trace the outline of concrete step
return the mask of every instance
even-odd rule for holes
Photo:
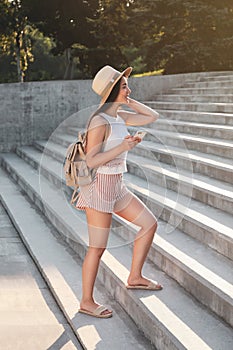
[[[159,130],[163,130],[175,132],[201,136],[218,139],[233,141],[233,126],[224,125],[218,124],[211,124],[199,122],[185,121],[161,118],[149,126],[152,129]]]
[[[21,236],[26,246],[37,265],[66,318],[85,350],[94,349],[101,344],[101,349],[116,349],[127,344],[127,348],[132,349],[153,349],[150,343],[137,328],[130,318],[120,306],[113,299],[107,292],[101,283],[97,283],[95,294],[99,302],[106,304],[112,308],[115,316],[108,320],[100,320],[87,317],[78,313],[79,303],[81,295],[81,275],[82,263],[77,254],[70,250],[64,242],[65,237],[52,229],[46,221],[22,194],[19,187],[12,183],[6,173],[0,170],[2,180],[1,187],[1,198],[14,224]],[[100,327],[100,322],[105,324]],[[114,334],[111,332],[114,328]]]
[[[233,209],[233,194],[231,185],[223,184],[222,182],[211,179],[207,177],[195,174],[190,178],[190,173],[164,164],[162,167],[147,159],[147,161],[142,157],[129,154],[127,164],[129,173],[144,179],[150,183],[175,191],[178,193],[197,200],[204,204],[226,212],[232,215]],[[44,175],[49,179],[50,179],[51,173],[49,169],[45,170],[44,167],[40,167],[39,157],[41,157],[41,153],[36,150],[34,150],[30,147],[22,147],[17,149],[17,154],[36,169],[40,168],[41,172],[45,171]],[[56,184],[54,177],[50,181]],[[70,191],[66,192],[70,195]],[[58,161],[60,165],[62,163]]]
[[[116,236],[114,243],[118,244],[118,248],[110,251],[109,248],[104,254],[100,268],[99,277],[104,280],[106,286],[117,300],[121,303],[134,320],[139,323],[139,326],[143,327],[146,334],[158,349],[196,349],[197,347],[201,349],[225,349],[224,344],[231,345],[233,340],[231,329],[204,308],[200,307],[198,303],[193,301],[187,293],[174,282],[150,264],[146,264],[145,269],[146,274],[152,278],[155,274],[167,286],[163,291],[155,296],[154,293],[142,292],[132,292],[125,289],[124,285],[130,264],[130,256],[129,245],[122,243]],[[43,206],[44,212],[59,228],[59,233],[65,235],[67,242],[70,241],[72,247],[82,254],[85,243],[82,236],[83,224],[82,215],[71,211],[64,202],[64,198],[60,194],[57,187],[53,187],[47,183],[47,188],[44,188]],[[34,192],[33,198],[39,199],[41,192],[33,178],[30,180],[30,171],[22,160],[23,164],[20,170],[19,161],[17,168],[18,176],[21,180],[30,182],[30,191],[37,186],[37,191]],[[10,197],[8,193],[4,195],[6,201],[11,201],[10,205],[16,206],[20,207],[21,201]],[[25,221],[19,213],[18,207],[13,216],[18,213],[17,219],[24,223]],[[79,237],[77,237],[77,231],[74,227],[79,227]],[[68,275],[74,277],[73,271]],[[208,331],[205,325],[208,324]],[[29,232],[33,231],[29,227]],[[219,284],[223,287],[223,282]],[[2,187],[6,190],[6,186]],[[56,215],[56,219],[52,218]],[[62,281],[64,286],[64,278]],[[212,338],[216,335],[216,339]],[[38,249],[37,243],[35,246]]]
[[[209,76],[207,75],[200,80],[203,81],[226,81],[228,80],[233,82],[233,71],[229,72],[225,73],[227,74],[213,75],[209,75]]]
[[[144,101],[145,104],[156,110],[169,110],[190,111],[214,113],[228,113],[232,114],[233,112],[233,103],[218,103],[190,102],[176,102],[154,101]]]
[[[178,190],[179,194],[185,194],[188,196],[195,194],[195,190],[197,189],[197,198],[198,196],[198,192],[204,191],[204,197],[210,196],[211,205],[215,201],[217,207],[217,203],[221,203],[221,200],[225,201],[225,207],[228,207],[230,214],[233,212],[231,211],[232,205],[232,194],[230,186],[225,186],[220,182],[212,181],[212,186],[205,177],[195,177],[190,183],[190,177],[187,172],[182,174],[178,174],[179,180],[185,183]],[[44,151],[43,158],[45,159],[41,163],[41,153],[30,147],[22,147],[17,149],[17,154],[36,169],[39,169],[42,174],[57,186],[61,185],[61,181],[64,183],[62,168],[62,163],[51,158],[45,155],[48,150]],[[155,180],[156,174],[156,168],[154,164],[147,161],[145,167],[143,164],[142,158],[131,155],[129,157],[129,167],[140,164],[141,169],[145,168],[144,172],[146,176],[148,183],[153,183],[154,180],[161,187],[163,184]],[[177,175],[170,166],[165,169],[159,169],[163,176],[171,177],[172,181],[177,181]],[[58,145],[54,144],[54,148],[51,146],[49,154],[52,156],[57,152],[57,158],[59,158],[59,151],[57,148]],[[52,168],[56,169],[55,173],[45,164],[51,162],[52,162]],[[137,172],[137,176],[145,178],[140,174]],[[217,198],[211,200],[211,194],[213,197],[217,196]],[[43,150],[43,145],[41,145],[41,149]],[[176,182],[176,191],[178,186]],[[72,193],[68,190],[69,195]],[[61,177],[58,176],[61,172]],[[174,189],[171,184],[171,189]],[[65,189],[69,189],[66,186]],[[61,158],[63,157],[61,153]],[[61,151],[62,147],[60,147]]]
[[[184,87],[180,88],[174,88],[170,90],[169,89],[169,94],[184,95],[217,95],[232,94],[233,92],[233,88],[231,87],[225,87],[217,88],[213,87],[209,88],[191,88]]]
[[[183,147],[187,147],[188,150],[192,150],[200,152],[206,154],[212,154],[217,156],[229,158],[233,158],[233,145],[232,140],[230,141],[222,140],[214,138],[205,137],[200,135],[191,135],[172,131],[154,130],[147,128],[143,128],[149,132],[145,137],[145,141],[146,140],[153,142],[158,142],[166,146]]]
[[[198,174],[193,174],[180,168],[179,168],[165,164],[157,164],[152,160],[147,158],[146,162],[144,157],[136,156],[130,152],[128,156],[127,163],[128,170],[130,173],[149,180],[151,182],[185,195],[193,198],[203,203],[226,212],[232,215],[233,209],[233,198],[232,185]],[[17,149],[17,154],[28,162],[27,152],[27,148],[21,148],[23,147]],[[61,148],[62,155],[65,149]],[[58,156],[59,162],[62,158]],[[52,156],[53,151],[49,154]],[[43,151],[43,146],[40,150]]]
[[[149,125],[150,132],[154,130],[164,130],[169,131],[175,133],[181,133],[195,135],[203,137],[212,138],[223,140],[228,140],[233,141],[233,124],[232,126],[217,124],[212,124],[183,121],[171,119],[166,119],[162,117],[155,122]],[[77,137],[77,134],[80,129],[73,127],[67,127],[65,130],[66,133],[75,137]]]
[[[231,180],[232,182],[232,166],[221,161],[217,161],[206,157],[207,164],[203,164],[206,158],[202,157],[203,165],[202,163],[201,171],[205,173],[206,170],[206,176],[204,176],[205,182],[203,182],[203,175],[193,173],[193,165],[196,167],[200,165],[200,158],[197,159],[197,164],[195,164],[194,154],[193,156],[192,163],[190,163],[190,153],[186,154],[187,158],[185,164],[186,172],[186,185],[177,187],[177,184],[172,181],[170,186],[172,190],[175,188],[178,192],[186,195],[190,198],[194,189],[193,187],[195,182],[192,177],[197,175],[197,183],[201,185],[201,189],[199,188],[195,191],[193,197],[200,201],[201,201],[204,196],[203,204],[207,204],[220,209],[224,206],[223,210],[231,214],[232,212],[232,184],[219,184],[220,181],[215,180],[216,176],[222,182],[223,178]],[[136,166],[129,162],[130,168],[136,176],[141,176],[145,178],[146,173],[146,180],[152,182],[156,182],[156,177],[148,171],[148,168],[152,163],[152,169],[156,168],[161,170],[161,158],[164,162],[164,157],[158,158],[158,154],[153,158],[153,153],[149,154],[149,160],[148,157],[148,146],[144,149],[145,140],[133,151],[131,157],[135,154],[147,159],[146,164],[148,165],[146,170],[143,166],[142,158],[141,157]],[[50,145],[46,147],[46,153],[62,162],[65,156],[66,147],[50,142]],[[179,157],[173,163],[172,171],[170,173],[175,169],[174,176],[181,178],[183,171],[183,163],[179,164]],[[164,179],[164,175],[160,174],[160,180],[159,182],[160,186],[167,188],[166,180]],[[43,153],[44,150],[44,144],[40,142],[37,145]],[[181,156],[185,157],[185,151],[181,153],[175,152],[173,156]],[[209,178],[211,171],[216,172],[218,169],[218,173],[213,174],[215,178]],[[212,191],[204,194],[203,195],[203,187]],[[165,152],[168,152],[168,158],[170,156],[171,151],[164,147]],[[216,196],[214,191],[219,192],[220,196]],[[227,193],[227,197],[223,198],[223,193]],[[191,186],[186,187],[189,180]],[[158,150],[158,145],[155,149]],[[164,170],[161,171],[164,174]]]
[[[191,174],[187,171],[164,164],[157,164],[152,160],[146,159],[142,157],[129,154],[128,156],[127,165],[129,173],[145,179],[150,182],[177,192],[197,200],[203,203],[231,214],[233,213],[233,197],[232,186],[217,180],[212,179],[207,176],[205,176],[198,174]]]
[[[161,110],[157,108],[156,110],[159,114],[160,116],[159,120],[164,119],[174,120],[179,121],[186,121],[199,123],[218,124],[232,126],[233,124],[233,113],[219,113],[209,112],[193,111],[177,110],[173,109],[169,110],[161,109]],[[157,121],[155,124],[156,125]]]
[[[125,176],[128,186],[141,200],[145,202],[156,215],[158,217],[181,230],[187,234],[214,249],[223,255],[233,260],[233,219],[232,215],[221,211],[206,205],[181,194],[168,189],[164,189],[159,186],[154,185],[142,179],[135,178],[135,176],[129,173]]]
[[[217,308],[210,305],[210,300],[212,300],[211,293],[207,286],[208,281],[212,284],[216,277],[216,273],[219,277],[223,277],[222,272],[222,266],[224,270],[227,282],[227,290],[232,292],[232,280],[233,276],[232,271],[232,263],[228,259],[217,254],[213,251],[194,239],[189,237],[181,231],[172,227],[168,228],[166,223],[159,220],[159,225],[158,232],[148,255],[149,260],[178,282],[187,291],[199,301],[211,309],[216,312]],[[133,226],[118,217],[114,222],[113,226],[113,230],[123,238],[127,243],[135,238],[136,230]],[[211,267],[214,265],[219,263],[218,270]],[[216,301],[216,303],[218,298],[215,294]],[[222,282],[216,280],[217,283]],[[225,266],[223,266],[225,261]]]
[[[222,224],[228,222],[230,229],[232,220],[231,216],[233,203],[232,196],[232,186],[225,186],[217,181],[212,181],[212,185],[205,177],[192,178],[188,172],[184,173],[167,167],[165,169],[158,166],[156,175],[156,164],[147,161],[144,166],[143,158],[130,155],[129,160],[128,167],[131,174],[136,175],[144,179],[144,185],[139,182],[138,193],[150,206],[153,206],[154,210],[166,220],[172,212],[174,215],[174,209],[171,204],[166,207],[168,212],[163,214],[164,199],[161,194],[169,198],[167,189],[174,190],[177,192],[175,200],[178,204],[180,197],[183,202],[183,205],[190,206],[191,202],[190,197],[195,199],[199,202],[193,201],[193,207],[198,210],[191,218],[193,222],[194,216],[198,217],[199,207],[202,212],[203,205],[207,204],[204,211],[208,215],[209,212],[211,215],[210,219],[220,215],[219,211],[210,213],[209,206],[220,209],[224,208],[223,210],[230,214],[230,218],[227,214],[223,219]],[[223,235],[215,249],[231,258],[232,258],[231,237],[230,231],[228,238]],[[200,240],[213,247],[211,228],[214,224],[207,228],[210,236],[208,239],[207,232],[205,237],[197,233],[201,228],[199,227],[193,226],[187,233],[195,238]],[[37,169],[40,163],[33,158],[32,152],[24,148],[19,155]],[[57,159],[59,155],[58,145],[50,146],[50,150],[46,149],[45,153],[49,153],[51,157],[57,152]],[[153,189],[157,191],[158,199],[163,204],[159,205],[149,198]],[[224,227],[221,227],[214,240],[219,240],[219,231],[221,237]],[[45,176],[50,179],[51,172],[45,169]],[[149,195],[143,197],[143,186],[147,192],[149,188]],[[182,216],[182,210],[178,213],[176,224],[180,221],[179,216]],[[129,187],[136,182],[135,175],[130,182]],[[200,224],[203,229],[202,225],[209,220],[204,218]],[[41,172],[44,168],[40,166]],[[157,186],[152,187],[155,182]],[[185,230],[188,228],[181,226]],[[164,190],[160,189],[164,186]],[[163,178],[166,174],[166,179]],[[53,183],[56,180],[52,179]],[[60,150],[62,151],[62,146]]]
[[[189,235],[217,251],[223,255],[233,260],[233,228],[232,215],[228,214],[199,202],[200,201],[191,200],[190,196],[185,196],[180,193],[175,192],[150,182],[148,178],[141,179],[134,175],[127,173],[125,177],[129,188],[139,196],[151,209],[155,213],[157,217],[178,228]],[[44,148],[45,144],[41,142],[37,144],[40,145],[41,151],[50,156],[55,158],[59,161],[60,167],[59,174],[63,173],[61,166],[63,161],[63,155],[65,151],[65,147],[51,143]],[[57,183],[58,188],[62,185]]]
[[[184,143],[181,138],[182,148],[173,146],[174,142],[168,142],[173,145],[164,144],[156,142],[144,141],[133,150],[132,152],[147,158],[167,164],[176,166],[180,169],[184,169],[196,173],[209,176],[215,179],[231,183],[233,183],[232,173],[233,167],[231,159],[225,158],[216,155],[208,154],[209,150],[206,146],[205,150],[201,149],[203,143],[198,144],[197,138],[194,137],[196,144],[202,151],[207,153],[207,155],[199,151],[189,150],[186,149]],[[71,132],[73,136],[69,136],[69,134],[60,135],[60,134],[53,135],[52,139],[66,147],[72,142],[74,142],[77,129],[73,128]],[[193,138],[188,135],[186,137],[187,140]],[[220,152],[217,147],[215,152]],[[156,135],[162,135],[160,131]],[[155,132],[150,129],[150,133]],[[212,143],[214,147],[215,141]],[[229,156],[232,156],[230,151]],[[202,139],[205,144],[203,137]],[[65,157],[64,149],[63,152]]]
[[[212,154],[218,156],[233,159],[233,143],[231,142],[214,138],[192,135],[182,133],[182,135],[174,130],[170,131],[158,130],[144,127],[143,130],[147,131],[147,134],[143,140],[150,141],[153,143],[158,143],[163,145],[166,147],[174,146],[175,147],[185,148],[196,151],[206,154]],[[59,134],[55,134],[50,138],[54,141],[65,146],[69,146],[70,143],[74,142],[78,133],[77,128],[73,129],[73,135],[70,136],[58,133]],[[134,135],[138,128],[128,127],[129,132]]]
[[[233,184],[233,179],[232,175],[233,167],[232,160],[230,159],[210,154],[205,154],[198,151],[188,150],[183,143],[182,148],[156,142],[144,141],[131,151],[132,153],[151,159],[156,162],[161,162],[170,165],[172,165],[179,169],[183,169],[187,170],[191,173],[199,173],[203,175],[206,175],[214,179],[224,181]],[[50,140],[66,148],[60,148],[63,153],[64,160],[67,146],[76,140],[75,136],[64,134],[61,138],[60,134],[53,134]],[[40,147],[40,143],[36,143],[37,147]],[[57,159],[61,161],[61,156]],[[75,128],[74,135],[77,129]],[[55,153],[54,157],[56,157]],[[49,153],[49,146],[48,151]]]
[[[22,154],[25,160],[31,164],[36,169],[40,168],[40,170],[57,188],[61,187],[61,182],[65,182],[59,176],[61,168],[61,163],[43,155],[43,160],[41,163],[41,153],[40,153],[34,149],[23,147],[24,155]],[[186,277],[187,278],[181,277],[182,273],[174,274],[174,269],[175,259],[172,252],[174,247],[168,250],[166,245],[164,246],[161,242],[160,248],[161,264],[158,265],[164,270],[163,266],[168,266],[164,261],[169,254],[169,261],[172,261],[172,268],[165,271],[174,278],[194,296],[197,296],[197,292],[193,292],[190,282],[190,278]],[[177,235],[177,241],[180,241],[180,245],[181,251],[184,242],[183,238],[178,238],[179,236],[186,237],[187,242],[193,241],[189,236],[189,238],[178,230],[168,228],[165,223],[162,223],[161,227],[162,236],[171,243],[170,239],[169,239],[171,231],[174,238],[175,233]],[[131,227],[134,225],[129,226],[129,224],[122,225],[122,220],[115,216],[115,221],[117,221],[117,230],[120,224],[120,231],[128,242],[132,242],[135,234],[135,228]],[[226,263],[224,269],[228,276],[232,276],[233,280],[233,275],[231,272],[231,264],[229,269],[228,266],[231,263],[225,258],[221,257],[221,258],[217,255],[221,261],[225,261]],[[150,255],[152,261],[155,262],[156,261],[155,257],[158,252],[156,247],[158,243],[157,244],[157,240],[152,248],[152,251]],[[202,293],[200,297],[204,304],[209,306],[208,300],[210,300],[208,295],[207,301],[204,302],[205,296],[204,298]],[[201,243],[191,243],[196,245],[195,247],[199,244],[199,253],[201,250]],[[209,249],[210,254],[213,258],[216,254]],[[205,259],[207,255],[208,248],[203,248],[205,252]],[[48,165],[52,162],[52,172]],[[196,253],[196,248],[195,248],[192,254]],[[187,267],[182,269],[187,271]],[[165,232],[169,234],[167,235],[164,236]],[[207,259],[210,263],[211,258]],[[195,281],[196,285],[200,282]],[[218,268],[221,264],[219,261]],[[185,283],[181,282],[186,279]],[[190,275],[193,276],[193,271]],[[204,292],[204,297],[206,294]],[[233,262],[232,265],[233,268]]]
[[[162,144],[165,148],[176,147],[186,149],[187,154],[191,150],[200,152],[202,154],[212,154],[216,156],[229,158],[232,159],[233,157],[233,144],[232,142],[216,139],[200,136],[191,135],[187,134],[182,134],[178,133],[173,130],[172,132],[168,131],[158,130],[153,129],[144,127],[143,130],[147,131],[147,135],[145,136],[144,140],[152,143],[153,144]],[[78,129],[73,127],[72,131],[72,135],[66,134],[57,133],[53,135],[50,139],[55,142],[64,146],[67,147],[76,140],[76,136],[78,133]],[[134,135],[138,128],[128,127],[129,132]],[[229,162],[229,160],[226,161]]]
[[[232,160],[225,158],[208,154],[201,153],[197,151],[189,150],[171,146],[169,147],[156,143],[148,141],[143,141],[136,147],[132,151],[134,154],[149,158],[157,162],[161,162],[167,164],[175,166],[179,169],[183,169],[187,170],[191,173],[197,173],[208,176],[217,180],[224,181],[231,184],[233,183],[232,172],[233,169]]]
[[[0,269],[1,273],[0,294],[0,326],[1,324],[0,339],[1,349],[18,350],[29,350],[56,349],[79,350],[83,349],[78,341],[64,316],[35,264],[30,256],[19,235],[12,223],[0,200]],[[1,182],[5,180],[1,176]]]
[[[159,101],[170,102],[179,102],[188,103],[192,102],[197,103],[197,102],[204,103],[233,103],[233,94],[224,94],[221,92],[217,95],[218,94],[213,95],[189,94],[191,95],[185,94],[170,94],[170,91],[169,93],[165,93],[156,95],[155,100]]]
[[[184,85],[184,87],[193,88],[204,88],[219,87],[217,88],[227,87],[232,88],[233,86],[233,80],[228,78],[220,80],[213,80],[209,79],[208,81],[199,81],[193,82],[195,81],[190,82],[186,82]]]
[[[230,75],[215,75],[210,76],[206,75],[200,76],[193,79],[189,79],[185,80],[185,84],[188,83],[194,83],[205,82],[207,83],[212,82],[210,83],[217,82],[229,82],[227,83],[233,82],[233,78],[232,74],[228,74]]]
[[[212,154],[218,156],[233,159],[233,143],[231,139],[231,141],[227,141],[214,138],[205,137],[200,135],[191,135],[177,132],[173,129],[172,131],[156,130],[155,126],[154,124],[154,129],[144,127],[143,130],[147,131],[147,133],[143,140],[147,141],[151,141],[153,143],[159,143],[167,147],[173,146],[176,147],[185,148],[196,151],[206,154]],[[127,128],[131,131],[132,135],[138,128],[132,128]]]
[[[217,72],[203,72],[198,75],[195,74],[195,73],[186,80],[188,82],[209,81],[207,80],[224,80],[224,81],[228,80],[232,80],[233,72],[233,71],[219,71]]]
[[[155,181],[159,181],[160,186],[167,186],[167,178],[164,180],[164,168],[170,169],[169,174],[173,173],[175,177],[179,176],[179,182],[183,173],[185,173],[187,182],[190,182],[191,187],[183,183],[177,187],[177,182],[171,181],[170,188],[173,189],[178,189],[180,193],[190,196],[195,186],[195,178],[200,186],[193,194],[193,198],[220,209],[224,208],[223,210],[232,214],[232,201],[230,193],[232,192],[232,169],[231,162],[226,163],[221,159],[202,156],[202,158],[198,157],[194,154],[192,154],[192,159],[190,159],[191,154],[174,148],[171,160],[171,150],[169,150],[165,147],[160,147],[160,154],[159,151],[159,146],[154,146],[149,152],[149,143],[147,143],[147,147],[143,147],[146,141],[144,141],[131,153],[131,158],[133,155],[143,157],[143,161],[147,157],[147,168],[151,165],[151,169],[160,169],[162,172],[162,177],[159,173],[160,180],[152,173],[148,172],[148,168],[144,170],[143,162],[139,160],[140,167],[133,165],[129,158],[130,169],[136,174],[140,176],[145,176],[153,182]],[[56,159],[61,163],[65,159],[66,147],[50,142],[50,145],[46,147],[45,152]],[[45,143],[37,141],[36,146],[42,152],[44,151]],[[208,193],[203,193],[203,188],[209,189]],[[215,191],[217,194],[220,190],[220,197],[215,195]],[[223,179],[231,184],[222,183]],[[228,198],[222,196],[226,193]],[[161,168],[161,162],[163,165]]]

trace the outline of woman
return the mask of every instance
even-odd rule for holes
[[[82,274],[83,292],[79,312],[97,317],[106,318],[112,316],[112,311],[94,302],[93,293],[94,285],[101,257],[105,250],[110,229],[113,212],[141,228],[137,234],[134,244],[131,268],[126,288],[133,289],[161,290],[162,286],[149,280],[142,276],[142,268],[153,240],[157,225],[156,219],[150,210],[131,192],[126,187],[122,179],[122,175],[126,170],[126,153],[133,148],[142,140],[138,137],[129,135],[126,125],[136,126],[143,125],[153,122],[159,117],[158,113],[141,103],[129,98],[131,91],[128,85],[128,78],[133,68],[129,67],[122,73],[109,66],[104,66],[96,75],[93,81],[93,90],[102,97],[100,107],[94,114],[88,126],[87,147],[87,166],[97,169],[93,182],[89,185],[81,188],[76,207],[86,211],[89,237],[89,248],[84,260]],[[121,105],[127,105],[131,111],[120,109]]]

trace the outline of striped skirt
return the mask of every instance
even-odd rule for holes
[[[76,204],[76,208],[84,211],[86,207],[94,209],[102,212],[113,213],[115,207],[120,200],[126,195],[131,192],[127,188],[124,183],[122,174],[105,174],[97,173],[92,183],[86,186],[81,187],[78,199]]]

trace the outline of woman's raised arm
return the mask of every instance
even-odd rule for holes
[[[154,122],[159,118],[159,114],[156,111],[149,107],[133,99],[129,98],[128,99],[128,105],[134,112],[129,111],[121,110],[118,111],[119,115],[124,119],[126,124],[129,125],[145,125]]]

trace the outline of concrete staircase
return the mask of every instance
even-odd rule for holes
[[[137,228],[114,215],[109,247],[104,254],[99,271],[96,293],[96,300],[112,307],[115,316],[108,320],[97,320],[77,313],[81,292],[81,264],[87,248],[87,233],[85,215],[69,205],[70,190],[64,185],[62,165],[68,144],[74,141],[79,129],[75,126],[57,129],[48,142],[38,141],[32,146],[17,148],[16,153],[2,154],[1,182],[0,186],[1,200],[13,222],[42,273],[64,314],[82,345],[86,349],[159,349],[228,350],[233,348],[233,173],[233,74],[228,73],[204,74],[200,81],[187,81],[184,87],[176,88],[145,103],[160,112],[160,119],[155,123],[144,128],[148,133],[144,141],[128,155],[128,172],[125,177],[129,188],[145,201],[159,219],[159,228],[144,269],[145,275],[162,283],[165,289],[161,292],[127,291],[125,285],[131,261],[132,244]]]

